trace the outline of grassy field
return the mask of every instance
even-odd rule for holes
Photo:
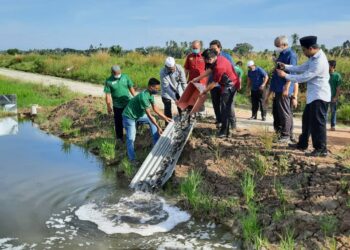
[[[51,86],[49,87],[37,84],[29,84],[2,77],[0,77],[0,94],[17,94],[17,102],[18,108],[28,108],[33,104],[37,104],[43,107],[52,107],[57,106],[74,98],[77,94],[74,94],[64,87]]]
[[[121,56],[113,56],[105,52],[98,52],[89,56],[76,54],[55,55],[27,54],[14,55],[0,54],[0,67],[4,67],[24,71],[56,76],[99,84],[103,84],[105,80],[110,74],[110,69],[111,65],[117,64],[121,65],[123,72],[129,75],[134,82],[137,88],[145,88],[149,78],[154,77],[159,78],[159,73],[164,64],[165,55],[161,54],[142,55],[138,53],[134,52]],[[340,98],[339,107],[338,120],[349,121],[350,113],[350,104],[349,100],[350,96],[350,60],[347,58],[328,58],[337,60],[337,69],[343,77],[343,94]],[[247,69],[245,66],[247,61],[252,59],[259,66],[265,69],[271,77],[274,66],[271,53],[260,53],[258,54],[253,54],[248,57],[244,57],[240,58],[233,55],[235,61],[242,60],[244,67],[243,85],[241,91],[236,98],[237,105],[249,105],[249,100],[245,95]],[[300,96],[300,103],[298,112],[302,110],[305,104],[305,86],[300,89],[304,92]],[[184,58],[175,60],[179,64],[184,65]],[[300,62],[304,62],[307,58],[301,55]]]

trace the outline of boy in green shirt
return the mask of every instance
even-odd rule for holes
[[[116,137],[117,140],[123,141],[123,130],[122,113],[124,109],[130,100],[135,94],[134,85],[130,78],[126,74],[122,74],[119,65],[114,65],[111,69],[111,77],[107,78],[105,82],[104,91],[106,95],[105,100],[106,100],[107,110],[110,115],[113,109],[115,127]],[[113,102],[113,107],[111,106]]]
[[[148,83],[148,88],[140,93],[130,100],[122,114],[123,120],[123,125],[126,130],[126,137],[127,151],[128,157],[130,161],[135,162],[136,158],[134,150],[134,143],[136,135],[136,122],[145,123],[149,124],[153,140],[153,144],[156,143],[162,131],[161,127],[157,124],[156,119],[152,116],[151,112],[151,108],[161,118],[167,122],[172,122],[171,118],[168,117],[161,113],[155,105],[154,100],[154,95],[159,91],[160,87],[160,81],[154,78],[151,78]]]
[[[330,79],[329,81],[331,89],[331,101],[330,105],[331,117],[331,131],[335,131],[336,119],[336,115],[337,103],[340,93],[340,87],[342,79],[340,74],[339,73],[335,71],[336,65],[336,61],[334,60],[330,60],[329,63]]]

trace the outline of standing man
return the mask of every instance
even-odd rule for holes
[[[187,56],[185,62],[184,67],[186,76],[188,80],[189,81],[190,81],[201,74],[205,72],[205,62],[202,56],[201,51],[201,42],[198,40],[196,40],[192,42],[192,53]],[[200,79],[200,83],[205,86],[207,82],[207,78]],[[200,110],[199,114],[201,114],[205,112],[205,106],[203,105]]]
[[[125,108],[122,114],[123,118],[123,124],[126,130],[126,134],[127,152],[129,160],[135,163],[136,158],[134,150],[134,143],[136,136],[136,122],[145,123],[149,125],[153,140],[153,146],[158,141],[159,136],[162,132],[162,130],[151,113],[151,108],[161,118],[167,122],[171,122],[171,118],[168,117],[161,113],[155,105],[154,99],[154,95],[159,91],[160,86],[160,82],[155,78],[151,78],[148,83],[148,88],[140,93],[130,100],[128,104]]]
[[[342,80],[341,76],[338,72],[334,71],[336,70],[336,61],[334,60],[330,60],[329,63],[330,80],[329,81],[331,89],[331,100],[330,104],[331,120],[331,131],[335,131],[336,119],[337,102],[340,94],[340,87]]]
[[[242,67],[243,65],[242,61],[238,61],[234,67],[235,70],[238,76],[241,83],[242,83],[242,81],[244,73]]]
[[[248,71],[247,84],[247,95],[249,95],[249,88],[251,92],[252,112],[252,116],[248,119],[252,120],[253,119],[257,119],[257,113],[260,106],[262,121],[266,121],[266,109],[264,103],[264,91],[268,80],[268,76],[266,72],[260,67],[255,65],[254,61],[251,60],[247,62]]]
[[[310,153],[306,153],[307,156],[319,156],[323,157],[327,156],[327,139],[326,132],[327,112],[328,104],[331,100],[331,89],[329,83],[329,66],[327,58],[324,52],[319,47],[317,44],[317,36],[308,36],[300,39],[300,42],[304,55],[310,59],[300,66],[295,66],[279,63],[279,66],[282,70],[277,69],[278,75],[290,81],[303,82],[307,82],[307,99],[302,118],[302,133],[297,144],[290,144],[290,147],[305,151],[308,147],[308,142],[311,133],[314,151]],[[297,73],[296,75],[288,74],[284,70],[293,73]]]
[[[130,100],[135,94],[134,85],[130,78],[126,74],[122,74],[120,67],[121,66],[115,65],[111,67],[111,76],[106,79],[104,88],[106,104],[107,106],[107,110],[109,114],[113,111],[116,137],[117,144],[118,141],[123,142],[123,126],[122,113],[124,109]]]
[[[205,95],[219,84],[221,88],[220,87],[221,111],[221,115],[220,119],[222,123],[218,136],[221,138],[224,137],[228,137],[229,133],[229,124],[232,119],[232,103],[237,90],[240,88],[240,84],[239,79],[230,62],[224,57],[219,55],[212,49],[207,49],[202,54],[205,60],[207,65],[207,69],[204,73],[197,77],[192,80],[192,82],[198,81],[212,74],[213,81],[209,83],[207,87],[200,95]]]
[[[184,71],[181,65],[175,63],[175,59],[172,57],[167,57],[165,61],[165,66],[161,69],[160,73],[161,85],[161,93],[162,99],[164,106],[164,112],[166,116],[172,118],[172,106],[171,102],[179,100],[184,91],[186,85],[186,76]],[[180,115],[181,113],[181,109],[177,108]]]
[[[286,78],[279,77],[276,70],[274,70],[270,85],[269,91],[266,97],[265,102],[265,106],[268,102],[269,96],[274,92],[273,106],[272,110],[274,121],[274,128],[278,138],[278,143],[290,143],[293,119],[292,114],[291,105],[290,107],[291,101],[289,96],[289,92],[291,81],[284,79]],[[279,55],[276,61],[277,63],[279,62],[290,65],[297,65],[297,56],[295,52],[288,46],[288,40],[286,36],[280,36],[275,39],[274,44],[277,49]]]
[[[220,119],[221,115],[220,105],[221,101],[220,102],[221,93],[221,89],[220,85],[218,85],[210,91],[214,112],[215,114],[217,127],[220,127],[221,121]],[[234,62],[230,54],[222,50],[222,46],[220,41],[218,40],[214,40],[210,42],[210,49],[214,50],[216,52],[218,56],[222,56],[225,57],[231,64],[233,68],[234,66]],[[209,83],[213,82],[213,78],[214,77],[210,76],[209,77],[208,83]],[[232,122],[231,120],[232,125],[235,125],[235,121],[234,119]],[[230,117],[234,117],[235,120],[235,118],[235,114],[234,114]]]

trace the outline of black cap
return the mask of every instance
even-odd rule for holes
[[[317,44],[317,36],[305,36],[307,37],[303,37],[300,39],[300,43],[302,47],[309,48],[312,46]]]

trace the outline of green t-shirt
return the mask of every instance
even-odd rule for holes
[[[145,110],[151,107],[151,104],[154,104],[154,96],[148,91],[150,90],[144,90],[129,101],[128,105],[127,105],[122,114],[128,118],[136,120],[141,117],[145,114]]]
[[[113,101],[113,107],[120,108],[125,108],[128,103],[132,97],[132,96],[129,90],[134,85],[131,79],[125,74],[121,74],[121,77],[118,79],[113,76],[113,75],[106,79],[105,83],[104,92],[106,93],[110,93]]]
[[[242,78],[243,76],[243,71],[239,66],[235,66],[234,68],[236,73],[237,73],[239,78]]]
[[[341,80],[342,82],[341,75],[337,72],[335,72],[330,74],[330,78],[329,82],[331,87],[331,94],[332,98],[335,97],[337,88],[338,87],[341,85]]]

